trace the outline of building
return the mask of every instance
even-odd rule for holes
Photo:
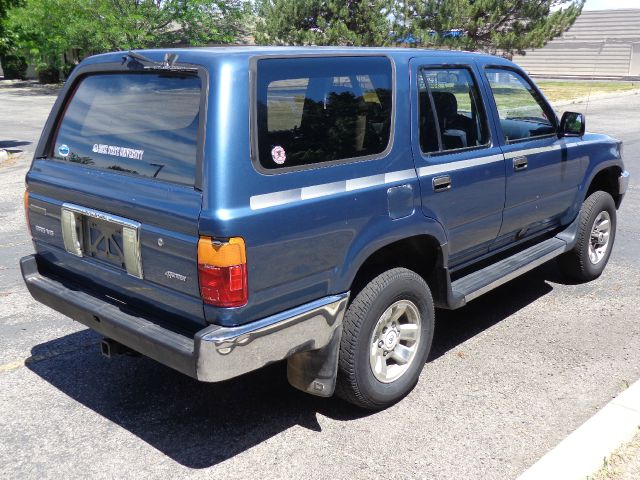
[[[571,28],[561,36],[551,41],[543,48],[529,51],[523,56],[514,56],[513,60],[533,75],[560,77],[640,79],[640,8],[614,10],[586,11],[581,14]]]

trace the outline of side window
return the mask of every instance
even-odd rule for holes
[[[514,142],[520,140],[550,135],[555,133],[556,129],[554,123],[555,115],[549,106],[527,80],[520,74],[510,70],[494,68],[488,68],[486,72],[494,97],[497,106],[503,133],[507,142]]]
[[[469,69],[465,68],[430,68],[420,70],[418,77],[419,103],[419,126],[421,150],[425,153],[430,153],[478,147],[488,145],[489,137],[486,117],[478,91],[476,83]]]
[[[388,57],[331,57],[260,59],[257,63],[257,84],[256,127],[258,160],[263,168],[272,170],[290,167],[302,167],[326,162],[365,157],[380,154],[386,150],[390,140],[392,109],[392,67]]]

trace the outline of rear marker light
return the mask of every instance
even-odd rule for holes
[[[248,293],[246,259],[245,245],[242,238],[234,237],[225,242],[216,242],[210,237],[200,237],[198,244],[198,267],[201,298],[205,303],[219,307],[237,307],[245,305],[248,299]]]
[[[26,189],[25,191],[23,200],[26,220],[27,229],[29,233],[30,235],[31,233],[30,221],[29,208],[29,193]]]

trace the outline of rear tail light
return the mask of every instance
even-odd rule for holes
[[[200,290],[201,297],[205,303],[219,307],[239,307],[245,305],[248,300],[247,269],[246,264],[246,253],[244,239],[237,237],[233,237],[223,242],[219,242],[210,237],[200,237],[198,244],[198,266]]]

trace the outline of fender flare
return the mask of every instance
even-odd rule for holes
[[[397,220],[392,220],[388,217],[384,217],[383,221],[376,222],[363,229],[359,236],[354,239],[349,248],[342,263],[343,267],[338,273],[338,279],[337,286],[340,291],[345,291],[349,290],[357,274],[362,266],[371,255],[383,248],[395,242],[412,237],[423,235],[429,236],[435,239],[440,247],[441,258],[439,260],[445,267],[448,262],[448,242],[446,232],[441,224],[433,218],[415,214],[411,216]],[[394,222],[393,228],[389,227],[389,222]]]
[[[618,160],[609,160],[596,164],[591,170],[588,177],[585,177],[585,181],[582,183],[581,187],[578,192],[578,196],[579,204],[580,206],[586,199],[586,195],[595,177],[604,171],[613,168],[617,168],[620,172],[624,171],[624,167],[622,163]]]

